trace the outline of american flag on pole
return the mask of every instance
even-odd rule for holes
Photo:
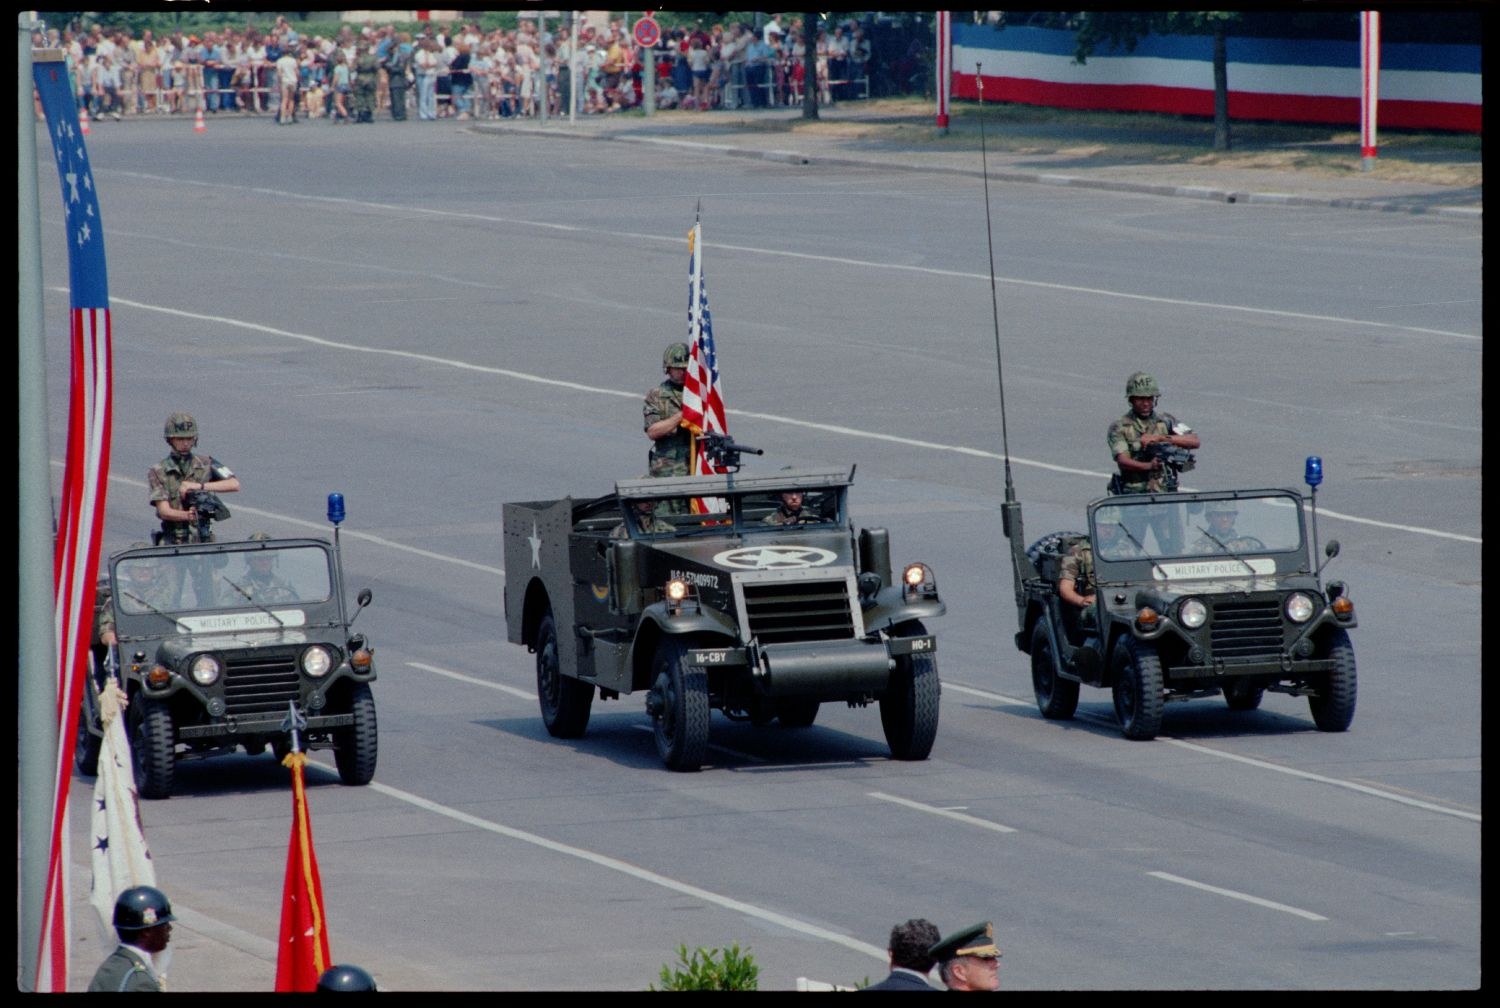
[[[693,476],[725,472],[708,458],[702,438],[703,434],[727,434],[708,300],[703,277],[701,251],[701,224],[697,221],[689,233],[690,273],[688,314],[690,359],[684,380],[682,416],[684,425],[694,434],[690,471]],[[695,513],[727,511],[727,503],[718,498],[694,498],[692,506]]]
[[[314,992],[320,975],[331,965],[323,895],[313,841],[304,783],[305,752],[293,751],[282,761],[292,771],[293,793],[293,815],[284,883],[275,986],[276,992]]]
[[[96,576],[104,518],[112,418],[111,385],[111,328],[102,227],[98,201],[65,62],[60,52],[40,51],[33,58],[33,78],[43,109],[61,186],[69,260],[71,353],[69,423],[55,551],[55,631],[58,660],[57,711],[58,740],[48,873],[38,957],[37,990],[65,991],[70,922],[67,876],[69,863],[67,805],[73,752],[92,627]]]

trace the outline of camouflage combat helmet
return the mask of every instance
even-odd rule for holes
[[[175,412],[166,419],[164,427],[164,438],[168,440],[175,438],[190,437],[196,440],[199,436],[199,430],[193,417],[185,412]]]
[[[269,534],[263,531],[258,531],[253,533],[248,537],[248,541],[268,541],[272,538]]]
[[[1217,514],[1237,515],[1237,507],[1234,501],[1230,500],[1216,500],[1205,503],[1205,514],[1209,516]]]
[[[1117,525],[1120,521],[1121,516],[1118,507],[1112,506],[1106,506],[1098,509],[1095,513],[1095,522],[1096,526],[1112,526]]]
[[[677,367],[686,368],[689,364],[689,349],[686,343],[678,342],[668,346],[664,352],[663,367],[668,368]]]
[[[1137,397],[1147,396],[1156,397],[1161,394],[1155,378],[1147,372],[1136,372],[1127,379],[1126,391],[1125,395],[1127,399]]]
[[[138,886],[124,890],[117,899],[113,913],[113,924],[118,931],[139,931],[174,921],[170,903],[164,893],[152,886]]]

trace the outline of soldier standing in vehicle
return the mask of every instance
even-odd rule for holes
[[[88,992],[164,992],[165,954],[170,940],[173,917],[170,903],[164,893],[152,886],[136,886],[123,891],[116,901],[113,913],[113,924],[120,943],[97,970],[88,988]]]
[[[1118,474],[1111,482],[1110,493],[1150,493],[1177,490],[1176,472],[1153,454],[1152,445],[1163,444],[1194,451],[1201,445],[1198,435],[1170,414],[1155,410],[1161,392],[1154,377],[1146,372],[1136,372],[1127,379],[1126,394],[1132,409],[1109,426],[1107,438],[1109,450],[1118,467]]]
[[[163,542],[182,543],[198,541],[198,515],[195,509],[185,507],[183,495],[200,491],[218,494],[240,491],[240,482],[230,469],[211,457],[193,453],[199,439],[199,429],[193,417],[185,412],[174,412],[167,418],[163,435],[172,452],[148,471],[149,501],[161,521]],[[211,531],[205,541],[214,541]]]
[[[645,435],[653,442],[648,457],[649,475],[654,478],[688,475],[690,470],[691,433],[682,423],[683,388],[689,359],[689,351],[686,343],[670,344],[663,354],[663,367],[667,379],[646,393],[643,410]]]

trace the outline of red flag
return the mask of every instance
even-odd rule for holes
[[[98,561],[103,528],[112,419],[111,327],[102,223],[93,177],[66,68],[60,60],[43,58],[33,62],[33,81],[43,108],[61,186],[69,256],[71,356],[69,416],[65,466],[55,545],[55,633],[57,653],[57,750],[51,838],[38,961],[37,991],[66,991],[71,924],[68,893],[68,804],[72,755],[88,655]]]
[[[321,883],[314,848],[304,786],[305,753],[291,752],[282,762],[292,770],[293,788],[293,816],[284,886],[275,990],[279,992],[314,992],[320,975],[331,965]]]

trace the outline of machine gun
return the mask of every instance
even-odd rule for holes
[[[700,436],[706,458],[715,466],[729,472],[737,472],[741,465],[740,454],[764,455],[763,450],[734,442],[727,434],[705,433]]]
[[[1161,461],[1163,469],[1162,479],[1163,489],[1167,491],[1177,491],[1180,473],[1192,470],[1195,466],[1195,458],[1191,450],[1166,442],[1156,442],[1147,448],[1147,458]]]
[[[199,489],[182,494],[184,509],[193,511],[197,514],[196,528],[199,542],[208,542],[211,537],[211,522],[228,519],[231,515],[230,511],[217,494]]]

